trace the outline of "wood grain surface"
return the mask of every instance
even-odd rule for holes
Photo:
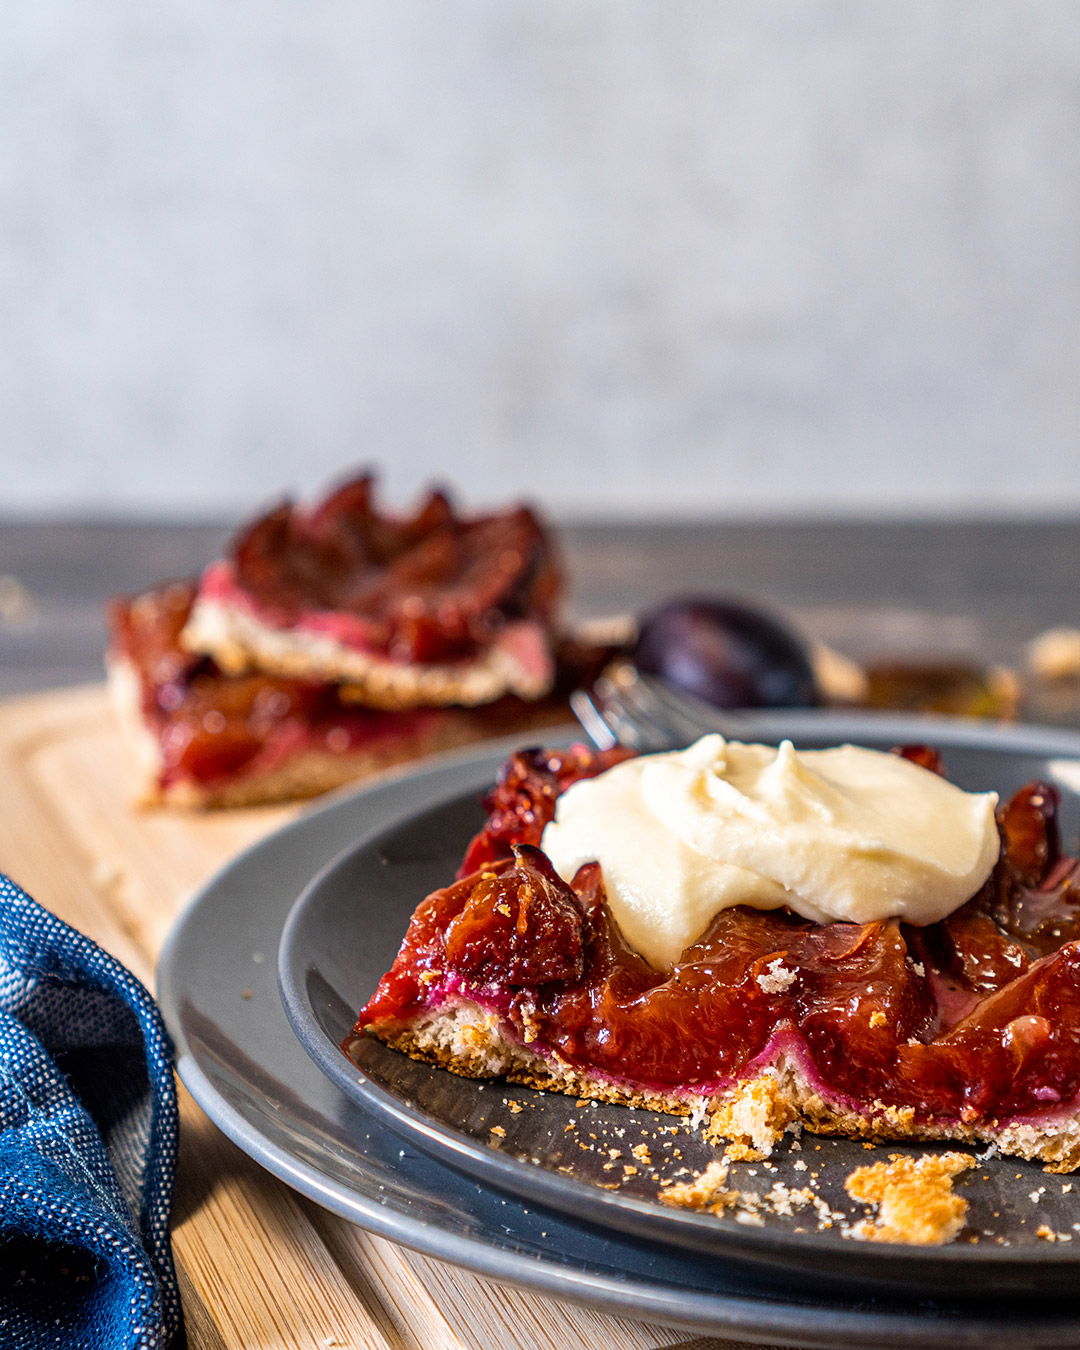
[[[174,1240],[191,1350],[323,1350],[327,1347],[371,1347],[376,1350],[595,1350],[607,1348],[720,1350],[733,1344],[612,1316],[507,1287],[398,1247],[322,1210],[267,1173],[229,1142],[181,1089],[182,1143],[174,1216]],[[290,807],[201,815],[139,810],[128,803],[133,768],[111,720],[104,690],[95,686],[27,697],[0,704],[0,797],[3,803],[0,867],[42,903],[105,947],[150,985],[160,945],[188,896],[233,854],[290,818]]]

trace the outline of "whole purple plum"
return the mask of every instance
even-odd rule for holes
[[[723,600],[689,596],[666,603],[642,617],[632,658],[639,669],[721,708],[771,708],[815,706],[822,702],[806,647],[783,622],[750,606]]]

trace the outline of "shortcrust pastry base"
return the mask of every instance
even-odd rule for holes
[[[866,1113],[827,1100],[808,1081],[799,1064],[786,1055],[723,1092],[711,1096],[657,1092],[605,1080],[578,1069],[551,1053],[541,1054],[517,1040],[501,1017],[461,998],[422,1013],[407,1024],[369,1028],[381,1041],[412,1058],[436,1065],[466,1077],[499,1077],[531,1087],[666,1113],[702,1118],[705,1137],[714,1142],[728,1140],[741,1149],[767,1156],[787,1131],[802,1127],[819,1134],[834,1135],[876,1142],[949,1141],[995,1145],[1000,1153],[1043,1162],[1050,1173],[1068,1173],[1080,1166],[1080,1118],[972,1125],[961,1122],[916,1123],[914,1110],[875,1102]]]

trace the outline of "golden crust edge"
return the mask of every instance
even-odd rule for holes
[[[863,1113],[829,1102],[807,1082],[798,1064],[786,1055],[723,1092],[712,1095],[653,1092],[595,1078],[551,1054],[540,1055],[507,1034],[506,1025],[500,1017],[462,999],[443,1005],[406,1023],[369,1027],[369,1033],[413,1059],[431,1063],[465,1077],[499,1077],[521,1085],[702,1120],[705,1136],[713,1142],[727,1141],[762,1154],[770,1153],[785,1132],[803,1128],[815,1134],[841,1136],[878,1143],[949,1142],[994,1146],[1002,1154],[1045,1163],[1047,1172],[1068,1173],[1080,1166],[1080,1118],[1066,1118],[1038,1124],[1023,1120],[1004,1125],[930,1124],[915,1122],[913,1110],[875,1103],[872,1113]]]

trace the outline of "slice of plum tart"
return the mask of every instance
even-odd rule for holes
[[[499,1076],[535,1087],[701,1118],[709,1137],[766,1154],[786,1130],[798,1128],[871,1140],[956,1140],[988,1143],[1064,1173],[1080,1163],[1080,863],[1060,850],[1056,788],[1032,782],[1006,803],[948,785],[935,751],[916,746],[883,755],[879,796],[842,822],[852,782],[838,760],[755,746],[755,774],[702,775],[702,751],[642,758],[576,746],[568,750],[526,750],[512,756],[486,800],[487,824],[469,846],[457,879],[418,904],[395,961],[358,1017],[353,1035],[372,1035],[412,1057],[469,1076]],[[635,892],[694,880],[702,852],[712,868],[702,885],[726,892],[729,903],[710,909],[652,910]],[[627,803],[630,782],[638,783],[656,818],[678,821],[693,855],[648,865],[656,840]],[[623,829],[588,859],[575,822],[595,821],[604,781]],[[916,815],[906,823],[872,818],[911,787]],[[836,918],[822,911],[825,873],[833,877]],[[644,867],[627,880],[623,854],[637,848]],[[735,833],[711,830],[714,816],[737,817]],[[943,826],[931,847],[918,811]],[[846,828],[848,853],[838,862],[828,851]],[[776,804],[791,818],[779,833],[771,811]],[[897,849],[909,856],[905,868],[888,872]],[[722,742],[709,754],[729,759],[736,746]],[[569,810],[590,794],[595,811]],[[686,800],[702,808],[687,826]]]

